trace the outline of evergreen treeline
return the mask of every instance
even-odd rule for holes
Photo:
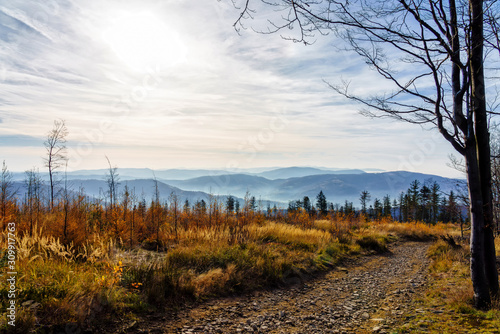
[[[440,191],[440,186],[435,182],[429,186],[425,184],[421,185],[419,181],[415,180],[411,184],[406,193],[401,193],[399,197],[399,204],[400,210],[395,218],[400,221],[419,220],[428,223],[435,223],[439,221],[448,222],[460,222],[464,219],[462,213],[464,205],[459,204],[458,198],[452,190],[449,194],[442,194]]]
[[[443,194],[438,183],[424,184],[415,179],[410,185],[407,191],[400,194],[397,199],[392,200],[388,194],[381,199],[375,197],[372,203],[369,191],[362,191],[360,195],[360,210],[356,209],[352,202],[347,201],[342,205],[338,204],[328,203],[325,196],[322,191],[317,195],[315,206],[306,195],[302,200],[290,201],[288,207],[288,212],[296,212],[302,209],[310,215],[316,217],[324,216],[329,213],[350,215],[348,214],[364,215],[370,219],[380,219],[384,217],[389,217],[395,220],[402,221],[422,221],[426,223],[449,222],[457,223],[463,221],[464,218],[462,213],[465,209],[465,205],[459,203],[459,199],[453,191],[448,194]]]

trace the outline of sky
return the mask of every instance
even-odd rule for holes
[[[349,80],[358,92],[369,93],[385,87],[383,81],[355,56],[339,51],[333,36],[318,36],[315,43],[307,46],[282,39],[278,34],[260,34],[253,31],[266,19],[244,21],[247,28],[237,32],[232,26],[239,14],[230,1],[205,0],[196,2],[179,0],[41,1],[14,0],[0,2],[0,157],[12,172],[36,168],[43,170],[44,142],[55,120],[64,120],[67,126],[68,170],[107,168],[108,160],[117,167],[162,169],[175,168],[214,168],[232,170],[239,168],[307,166],[412,171],[454,177],[462,175],[448,166],[453,149],[435,130],[387,119],[370,119],[359,114],[360,107],[335,93],[327,84]]]

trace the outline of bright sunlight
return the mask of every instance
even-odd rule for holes
[[[173,31],[164,23],[151,13],[140,13],[122,17],[114,21],[112,26],[103,33],[103,37],[118,57],[133,70],[145,72],[151,69],[163,69],[176,65],[184,60],[186,53],[186,47],[180,39],[177,33]]]

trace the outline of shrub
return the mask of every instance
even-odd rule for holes
[[[366,235],[356,240],[357,244],[364,249],[374,251],[378,253],[383,253],[388,251],[387,245],[387,241],[386,237],[378,235]]]

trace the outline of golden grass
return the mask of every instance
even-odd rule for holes
[[[38,259],[42,261],[49,260],[60,260],[70,262],[81,260],[93,263],[107,259],[113,247],[113,241],[100,238],[99,235],[95,235],[84,244],[77,249],[72,244],[66,245],[62,243],[59,239],[52,236],[44,236],[42,229],[35,228],[32,237],[27,234],[21,237],[16,239],[17,263],[21,265]],[[4,234],[0,241],[1,246],[7,248],[7,239]]]
[[[469,263],[469,259],[470,253],[468,245],[463,244],[460,248],[454,249],[446,242],[442,240],[438,240],[428,249],[428,255],[432,260],[430,268],[431,272],[438,274],[452,272],[456,275],[464,275],[468,274],[467,264]]]
[[[231,237],[229,228],[219,228],[214,227],[210,228],[199,228],[179,229],[178,234],[178,238],[181,244],[187,245],[211,243],[221,244],[219,243],[227,244]]]
[[[495,240],[495,245],[496,255],[499,256],[500,256],[500,238],[498,237],[496,237]]]
[[[107,261],[110,248],[112,244],[98,238],[77,250],[71,245],[64,245],[56,238],[41,235],[41,231],[36,230],[32,236],[25,235],[17,239],[17,255],[16,262],[17,280],[16,284],[17,290],[16,301],[19,316],[16,320],[16,328],[31,328],[35,323],[50,324],[57,323],[61,321],[82,323],[91,318],[99,315],[109,303],[108,299],[118,293],[116,283],[119,278]],[[0,291],[1,295],[7,295],[5,282],[1,280]],[[7,238],[1,238],[1,249],[6,249]],[[8,300],[4,299],[1,303],[4,308]],[[0,321],[0,328],[6,328],[4,323]]]
[[[334,239],[341,243],[345,243],[347,244],[351,243],[353,236],[353,232],[359,230],[365,224],[358,220],[354,220],[353,217],[340,215],[328,220],[318,220],[313,223],[314,227],[321,230],[328,231]]]
[[[42,231],[35,229],[33,236],[19,237],[19,304],[33,300],[39,307],[23,307],[20,311],[20,325],[30,328],[36,323],[51,324],[75,322],[85,327],[98,323],[102,316],[112,313],[139,312],[153,306],[162,307],[169,303],[182,301],[186,299],[199,300],[272,286],[285,284],[289,275],[304,274],[325,270],[335,265],[340,258],[365,251],[385,252],[391,233],[400,237],[415,236],[418,240],[446,231],[444,226],[430,227],[420,223],[396,223],[389,221],[371,223],[348,216],[297,225],[269,221],[238,226],[233,224],[200,228],[178,228],[176,239],[163,237],[168,250],[164,252],[148,251],[140,248],[128,250],[119,247],[109,239],[102,238],[96,235],[78,247],[62,244],[59,239],[43,235]],[[7,242],[4,237],[0,242],[3,250]],[[0,293],[5,294],[5,285],[0,287]]]
[[[302,245],[320,248],[331,242],[332,237],[330,233],[326,231],[314,228],[308,228],[306,229],[291,225],[281,223],[269,222],[268,224],[262,225],[253,224],[248,227],[249,236],[251,240],[257,241],[257,240],[273,242],[274,241],[285,244],[294,245]]]
[[[403,223],[386,220],[382,220],[379,222],[375,222],[370,225],[370,229],[375,230],[379,233],[384,233],[394,235],[398,237],[410,240],[423,241],[434,240],[442,235],[449,234],[456,230],[453,225],[440,223],[434,225],[426,224],[422,222],[407,222]]]
[[[237,268],[235,264],[229,264],[225,269],[219,268],[210,269],[208,272],[199,275],[192,279],[191,283],[194,288],[194,295],[198,298],[209,296],[220,295],[226,293],[231,280],[237,279],[238,273]]]

